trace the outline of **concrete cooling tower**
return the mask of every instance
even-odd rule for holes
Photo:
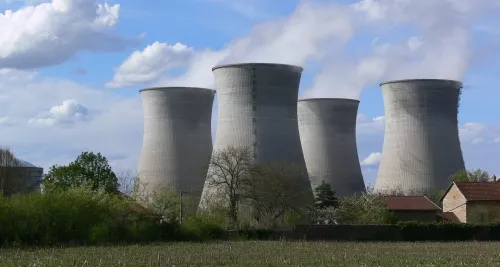
[[[197,197],[198,201],[202,190],[212,150],[211,129],[211,118],[212,108],[215,91],[209,89],[185,87],[167,87],[165,88],[151,88],[139,90],[142,98],[144,113],[144,127],[142,151],[139,161],[138,172],[140,181],[145,184],[146,193],[151,194],[156,189],[168,187],[178,192],[190,192],[193,197]]]
[[[297,108],[298,90],[301,78],[302,68],[297,66],[279,64],[249,63],[218,66],[213,68],[217,90],[218,100],[218,117],[217,130],[214,145],[214,152],[222,150],[230,146],[237,147],[244,147],[250,149],[253,161],[258,164],[277,162],[295,163],[303,167],[305,173],[305,165],[299,137],[297,117]],[[201,208],[206,201],[214,196],[221,189],[209,186],[208,178],[203,192]],[[312,191],[306,174],[304,180],[304,190]]]
[[[445,190],[449,184],[449,177],[458,171],[465,168],[459,139],[458,126],[458,107],[462,84],[456,81],[431,79],[417,79],[385,82],[381,84],[385,108],[385,134],[381,159],[375,187],[378,192],[400,190],[408,194],[432,190]]]
[[[350,196],[364,191],[365,187],[358,156],[356,140],[356,120],[359,101],[350,99],[321,98],[319,99],[303,99],[298,101],[298,113],[299,131],[307,169],[313,188],[316,188],[323,181],[328,182],[337,196]]]

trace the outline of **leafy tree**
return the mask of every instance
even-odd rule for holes
[[[257,220],[261,226],[273,227],[277,227],[279,222],[284,222],[285,216],[289,211],[299,215],[303,213],[303,209],[312,202],[312,192],[309,190],[304,190],[304,188],[310,188],[309,181],[306,175],[304,168],[294,164],[280,163],[274,163],[265,165],[255,166],[252,171],[252,175],[246,186],[245,199],[250,200],[250,204]]]
[[[335,192],[332,191],[330,184],[327,183],[323,180],[319,186],[315,188],[315,195],[316,193],[315,201],[314,205],[316,209],[324,209],[330,207],[334,207],[335,209],[338,205],[338,201],[336,197],[335,196]]]
[[[364,193],[360,195],[351,196],[340,199],[338,208],[336,209],[336,215],[340,223],[347,224],[388,224],[393,223],[397,220],[393,213],[386,209],[386,197],[378,194]]]
[[[454,182],[490,182],[490,176],[488,172],[480,169],[475,169],[470,171],[464,170],[459,170],[458,172],[451,176],[451,180]]]
[[[49,171],[44,177],[44,184],[51,188],[67,189],[84,185],[89,183],[93,190],[102,189],[108,192],[117,192],[119,186],[117,177],[110,166],[107,159],[99,153],[95,154],[92,152],[82,152],[77,158],[77,159],[66,166],[61,166],[55,165],[51,167]]]
[[[209,186],[215,194],[210,196],[210,201],[213,201],[212,205],[217,205],[221,203],[227,208],[227,214],[230,220],[230,224],[234,226],[238,221],[238,214],[240,201],[242,200],[248,180],[251,175],[251,171],[253,166],[250,150],[246,148],[230,146],[219,151],[215,151],[212,156],[210,162],[210,167],[207,174],[207,182]]]

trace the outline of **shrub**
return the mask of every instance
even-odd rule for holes
[[[407,222],[399,222],[397,225],[400,230],[401,236],[403,240],[408,241],[457,241],[474,240],[479,234],[488,234],[489,226],[484,226],[456,223],[429,223]]]
[[[225,232],[221,226],[217,223],[211,220],[197,216],[195,216],[186,220],[180,227],[180,235],[183,240],[192,241],[205,241],[215,239],[219,239],[223,237]]]
[[[50,190],[43,194],[16,195],[9,198],[0,197],[0,244],[11,245],[52,245],[64,243],[90,244],[131,241],[136,242],[174,239],[177,235],[178,225],[174,223],[161,223],[158,218],[147,213],[138,210],[135,203],[128,199],[101,191],[93,191],[87,187],[77,187],[66,190]]]

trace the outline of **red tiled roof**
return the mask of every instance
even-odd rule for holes
[[[437,211],[441,209],[430,200],[424,196],[390,196],[386,198],[387,204],[387,209],[395,211],[406,211],[404,210],[413,211]]]
[[[438,211],[437,216],[441,218],[445,221],[456,222],[460,222],[460,221],[456,215],[452,212],[439,212]]]
[[[473,201],[500,200],[500,182],[455,182],[456,185],[460,191],[465,197],[467,201]]]

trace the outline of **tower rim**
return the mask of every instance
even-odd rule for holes
[[[324,98],[304,98],[298,99],[297,103],[298,102],[315,101],[323,101],[334,100],[338,100],[352,102],[360,103],[360,100],[348,98],[326,98],[322,97]]]
[[[262,66],[273,67],[285,67],[294,69],[300,72],[303,72],[303,67],[295,65],[278,63],[235,63],[231,64],[223,64],[212,67],[212,71],[222,68],[239,67],[250,67],[257,66],[264,67]]]
[[[208,88],[198,87],[180,86],[163,86],[165,87],[160,86],[158,87],[151,87],[143,88],[139,90],[139,93],[146,91],[160,91],[179,90],[193,89],[198,90],[206,90],[215,93],[216,91],[216,90]]]
[[[381,86],[387,84],[395,83],[412,82],[440,82],[453,83],[457,84],[461,87],[463,86],[462,82],[458,81],[459,80],[445,79],[427,79],[421,78],[419,79],[401,79],[384,81],[379,84],[379,86]]]

